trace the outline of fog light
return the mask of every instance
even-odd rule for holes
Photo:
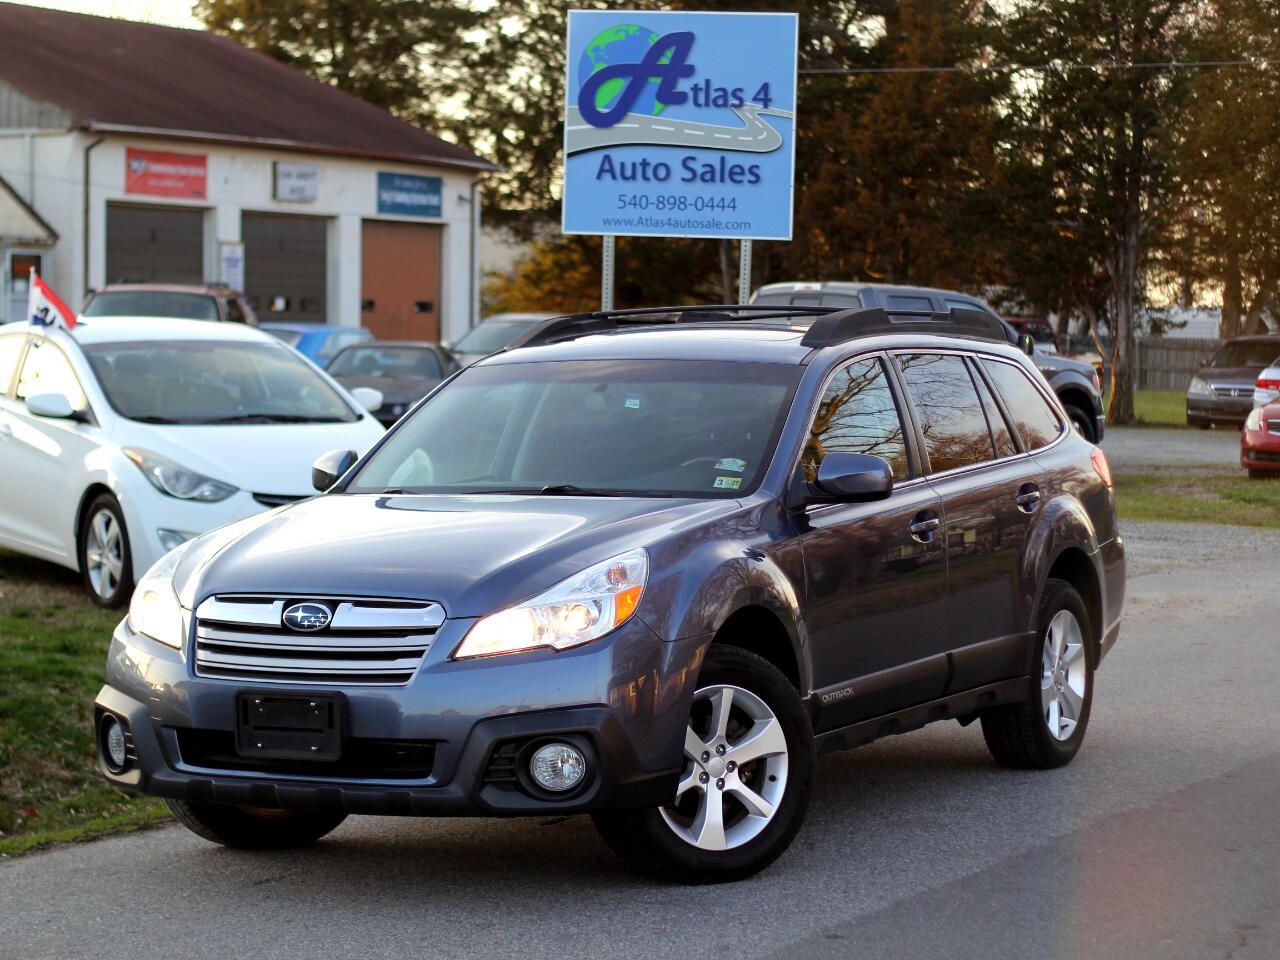
[[[552,743],[539,748],[531,757],[529,767],[531,775],[537,784],[546,790],[559,793],[573,789],[581,783],[586,774],[586,761],[581,751],[568,743]]]
[[[122,725],[116,717],[107,713],[102,722],[102,746],[106,763],[112,772],[118,773],[123,771],[127,763],[127,753],[125,732]]]

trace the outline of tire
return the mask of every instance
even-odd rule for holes
[[[328,811],[271,810],[201,802],[169,799],[165,802],[176,818],[193,833],[206,840],[232,848],[251,850],[285,849],[309,846],[339,826],[347,818],[344,812]]]
[[[658,809],[602,811],[592,817],[606,844],[634,867],[661,879],[689,884],[729,882],[745,878],[765,868],[785,851],[801,827],[813,788],[815,761],[812,727],[797,690],[777,668],[756,654],[731,646],[712,645],[701,670],[686,733],[685,766],[674,802]],[[729,706],[721,737],[714,734],[726,702]],[[719,812],[721,831],[715,830],[715,810]]]
[[[1092,420],[1082,409],[1074,405],[1066,404],[1064,408],[1075,431],[1085,439],[1092,443],[1096,442],[1095,435],[1096,429]]]
[[[108,493],[102,493],[93,498],[82,515],[77,543],[78,563],[84,585],[92,601],[98,606],[109,609],[121,607],[129,601],[134,583],[129,536],[120,506],[115,497]]]
[[[1029,678],[1027,696],[1024,702],[989,708],[981,716],[983,734],[992,756],[1004,766],[1023,769],[1046,769],[1060,767],[1070,762],[1078,751],[1086,733],[1092,702],[1095,645],[1087,610],[1078,592],[1066,580],[1048,579],[1037,608],[1036,629],[1041,670]]]
[[[1271,480],[1280,478],[1280,474],[1274,471],[1252,468],[1247,468],[1248,477],[1252,480]]]

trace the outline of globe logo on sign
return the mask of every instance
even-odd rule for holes
[[[603,127],[611,126],[629,112],[656,117],[668,105],[685,103],[688,95],[676,90],[678,80],[694,75],[694,67],[686,62],[694,38],[692,33],[674,33],[663,36],[639,25],[629,24],[610,28],[596,35],[587,45],[578,63],[578,74],[581,84],[578,105],[583,116],[592,126]]]

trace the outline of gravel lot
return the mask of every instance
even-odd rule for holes
[[[1280,532],[1185,524],[1125,524],[1131,559],[1127,618],[1118,644],[1101,669],[1088,741],[1075,763],[1059,772],[1009,772],[991,763],[977,728],[945,724],[821,760],[810,819],[791,851],[762,876],[731,886],[689,889],[658,886],[624,872],[582,817],[499,821],[354,818],[311,851],[249,854],[219,849],[175,827],[0,862],[0,957],[73,959],[126,951],[132,959],[187,957],[625,958],[812,957],[1094,960],[1275,958],[1280,940],[1280,752],[1272,717],[1280,667],[1275,648],[1280,607],[1257,574],[1280,551]]]

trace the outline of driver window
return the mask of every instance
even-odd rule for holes
[[[869,454],[881,457],[890,465],[895,482],[908,479],[910,471],[902,424],[882,361],[876,357],[851,363],[836,373],[830,382],[819,405],[801,460],[806,480],[814,483],[821,460],[829,453],[838,452]]]
[[[87,400],[73,369],[61,350],[50,341],[36,337],[27,353],[19,378],[16,393],[18,399],[23,400],[34,395],[53,393],[63,394],[69,401],[73,409],[82,411],[87,408]]]

